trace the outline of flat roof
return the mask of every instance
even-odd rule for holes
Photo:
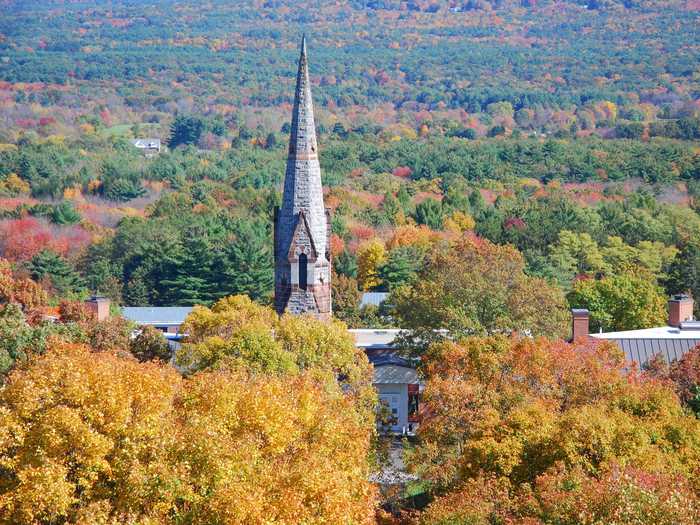
[[[181,325],[187,316],[192,310],[193,306],[183,306],[179,307],[122,307],[121,310],[123,316],[127,319],[141,325],[166,326],[174,326]]]
[[[661,339],[700,339],[700,329],[681,329],[677,327],[667,326],[661,327],[657,327],[642,329],[613,332],[597,333],[590,334],[591,337],[602,339],[640,339],[644,338]]]
[[[393,342],[402,330],[400,329],[349,329],[349,331],[355,338],[356,346],[367,349],[376,348],[393,348]]]

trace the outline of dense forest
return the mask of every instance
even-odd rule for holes
[[[400,312],[358,311],[359,290],[395,291],[417,279],[457,236],[468,235],[517,248],[526,276],[542,279],[565,295],[570,305],[593,305],[608,279],[632,279],[651,284],[653,295],[698,290],[700,141],[699,11],[693,2],[668,4],[647,1],[535,2],[371,2],[327,3],[255,2],[248,5],[211,1],[204,6],[169,2],[97,4],[50,2],[30,4],[9,1],[0,20],[0,250],[17,273],[39,281],[56,300],[100,293],[128,306],[209,304],[232,293],[245,293],[266,304],[271,298],[271,211],[280,195],[299,35],[307,31],[327,205],[332,209],[338,316],[354,325],[402,323]],[[130,142],[135,138],[160,139],[164,147],[158,154],[145,156]],[[608,311],[593,312],[597,328],[630,328]]]
[[[582,340],[569,344],[571,307],[590,309],[593,332],[664,326],[668,294],[690,293],[700,307],[700,8],[698,0],[531,0],[171,1],[0,0],[0,524],[373,523],[383,525],[599,524],[696,525],[700,520],[700,348],[672,364],[656,358],[642,371],[628,365],[615,345]],[[272,216],[284,176],[299,40],[306,33],[326,204],[332,211],[333,323],[273,312]],[[388,462],[389,448],[376,431],[376,399],[371,366],[346,327],[406,327],[398,343],[422,378],[419,436],[404,444],[411,483],[380,492],[369,476]],[[117,314],[116,305],[198,305],[182,329],[189,335],[174,357],[159,330],[133,326]],[[114,315],[100,321],[82,302],[94,293],[112,298]],[[360,307],[362,291],[388,291],[384,305]]]

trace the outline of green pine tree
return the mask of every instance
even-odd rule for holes
[[[443,211],[441,203],[434,199],[427,199],[416,206],[415,217],[417,223],[426,225],[435,230],[441,230],[443,225]]]
[[[48,279],[53,287],[59,295],[63,296],[80,295],[86,291],[86,284],[80,276],[63,257],[49,250],[43,250],[33,257],[27,266],[32,278],[37,281],[45,279]]]
[[[75,224],[80,222],[81,218],[80,214],[75,209],[72,203],[68,201],[63,201],[52,207],[50,218],[54,224],[62,225]]]
[[[273,285],[273,257],[270,249],[271,241],[263,225],[258,223],[239,221],[235,240],[230,243],[225,251],[220,287],[222,296],[236,294],[248,294],[252,299],[259,300],[271,295]]]
[[[415,248],[408,246],[404,247],[398,247],[390,252],[386,263],[380,267],[379,274],[385,288],[389,291],[393,290],[402,285],[412,283],[417,277],[417,273],[422,263],[422,256]]]
[[[215,254],[215,250],[210,238],[204,228],[193,228],[183,232],[183,240],[180,249],[171,254],[169,259],[166,263],[164,271],[164,278],[160,279],[159,286],[163,291],[161,300],[163,304],[177,305],[210,304],[218,297],[219,284],[215,281],[213,269]]]

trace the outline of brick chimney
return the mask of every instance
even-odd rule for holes
[[[588,309],[571,309],[572,317],[572,342],[580,338],[585,338],[589,336],[589,323],[590,315]]]
[[[679,294],[672,296],[668,303],[668,310],[669,314],[668,325],[675,327],[680,327],[681,323],[693,319],[693,312],[694,302],[692,298],[684,294]]]
[[[95,317],[98,321],[102,321],[108,318],[110,314],[110,299],[105,297],[93,296],[85,302],[87,308],[94,313]]]

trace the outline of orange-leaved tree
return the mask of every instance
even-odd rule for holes
[[[610,522],[638,497],[634,516],[646,514],[655,504],[665,515],[656,523],[669,523],[675,496],[665,488],[671,481],[678,487],[679,523],[692,523],[698,509],[700,461],[700,422],[683,408],[671,385],[628,368],[618,347],[608,342],[579,342],[574,345],[542,339],[497,336],[434,344],[424,357],[426,380],[424,403],[425,416],[419,432],[420,440],[412,455],[411,464],[446,499],[438,499],[425,516],[425,523],[491,523],[462,517],[478,511],[486,515],[499,509],[534,520],[528,523],[580,523],[585,514],[584,524]],[[482,485],[485,479],[492,479],[495,487],[503,487],[508,497],[533,498],[525,509],[501,499],[495,492],[481,504],[467,496],[473,484]],[[651,518],[638,523],[655,523]]]
[[[682,477],[651,473],[628,467],[624,469],[617,467],[599,477],[587,476],[579,470],[571,471],[561,468],[540,477],[534,486],[514,490],[502,479],[484,476],[468,480],[459,489],[433,501],[420,517],[420,525],[490,525],[494,523],[515,523],[525,525],[594,525],[606,523],[649,525],[696,525],[700,519],[700,500],[688,481]]]
[[[10,263],[4,259],[0,259],[0,305],[11,303],[16,303],[20,305],[24,311],[29,311],[44,306],[47,302],[47,295],[44,289],[37,283],[27,278],[16,277],[13,273]]]

